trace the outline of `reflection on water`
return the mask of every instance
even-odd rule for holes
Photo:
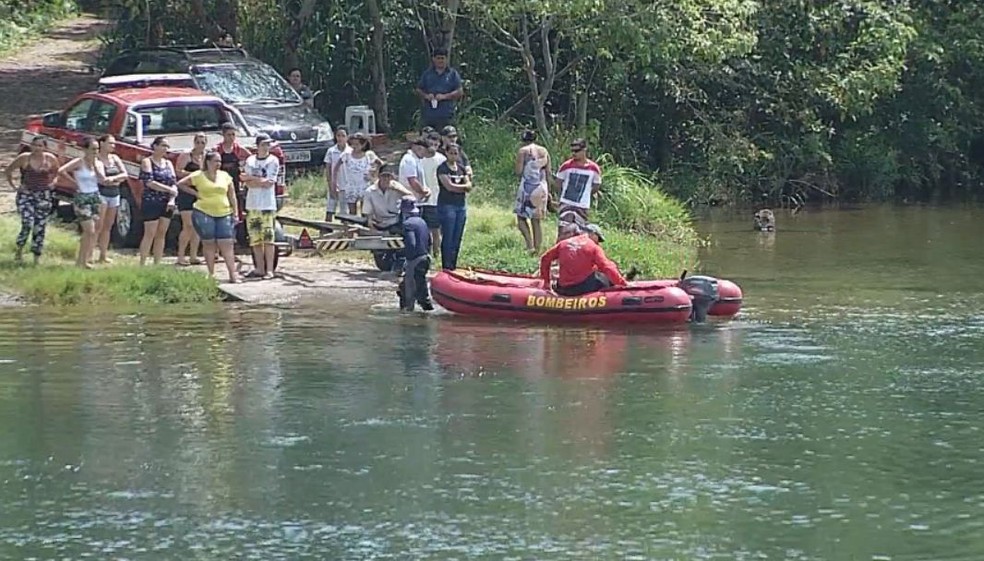
[[[913,230],[946,244],[984,233],[959,210],[941,213],[959,233],[906,211],[877,209],[848,218],[817,214],[780,222],[773,241],[763,241],[742,218],[719,217],[707,226],[718,242],[704,257],[706,268],[742,283],[749,309],[740,320],[678,329],[575,328],[483,323],[448,316],[401,315],[391,308],[362,309],[327,301],[303,310],[224,309],[205,313],[54,313],[17,309],[0,315],[0,458],[0,558],[5,559],[893,559],[982,559],[981,427],[984,318],[976,263],[950,265],[960,298],[951,297],[933,276],[939,259],[905,236]],[[889,260],[882,231],[900,238]],[[867,259],[853,244],[875,237]],[[946,247],[945,254],[966,257],[964,249]]]

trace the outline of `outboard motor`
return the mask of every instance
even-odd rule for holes
[[[692,303],[691,320],[696,323],[700,323],[705,321],[711,306],[719,300],[719,290],[718,281],[715,277],[697,275],[683,278],[679,281],[678,286],[692,297]]]

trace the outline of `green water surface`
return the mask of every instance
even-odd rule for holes
[[[984,265],[978,241],[984,237],[984,210],[874,207],[781,215],[775,235],[752,232],[750,212],[713,215],[701,227],[713,240],[701,259],[705,271],[735,280],[746,290],[746,309],[738,320],[674,329],[548,327],[397,314],[395,301],[372,306],[342,298],[319,299],[300,309],[221,308],[135,312],[0,310],[0,559],[203,560],[529,559],[984,560],[984,343]]]

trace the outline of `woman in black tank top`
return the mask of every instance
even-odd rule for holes
[[[114,136],[106,134],[98,138],[100,150],[97,158],[103,162],[105,170],[106,181],[98,186],[101,203],[97,235],[97,246],[99,250],[99,263],[109,263],[112,261],[107,256],[112,229],[115,224],[121,197],[121,185],[128,179],[124,164],[119,156],[114,153],[116,142]]]
[[[192,224],[192,212],[196,197],[192,194],[181,189],[174,203],[182,219],[182,228],[178,238],[177,257],[178,266],[195,265],[202,263],[197,256],[200,245],[200,239]],[[201,170],[207,145],[207,136],[203,133],[197,133],[194,138],[194,146],[190,152],[181,155],[178,159],[176,168],[179,179]],[[186,251],[190,259],[185,258]]]

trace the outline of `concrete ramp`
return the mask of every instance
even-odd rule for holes
[[[396,276],[392,273],[381,273],[368,264],[363,265],[343,262],[334,263],[315,258],[282,258],[278,270],[278,277],[270,280],[245,279],[239,284],[220,282],[219,287],[228,300],[256,304],[281,304],[288,303],[323,292],[340,291],[366,292],[371,291],[394,291],[396,287]]]

